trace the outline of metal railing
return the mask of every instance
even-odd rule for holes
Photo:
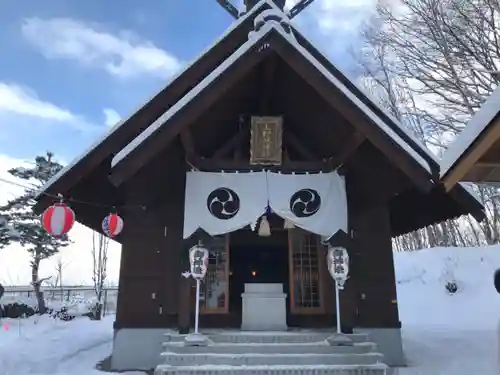
[[[44,293],[44,298],[48,301],[68,302],[76,299],[85,300],[90,300],[97,297],[96,296],[94,288],[90,286],[68,286],[56,287],[42,286],[40,290]],[[118,287],[105,287],[103,291],[103,315],[116,312],[116,304],[118,292]],[[33,286],[4,286],[4,298],[9,299],[13,297],[30,298],[35,297]]]

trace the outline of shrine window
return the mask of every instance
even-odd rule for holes
[[[322,258],[320,254],[322,250],[322,246],[317,235],[307,232],[297,228],[289,231],[290,241],[290,269],[291,297],[290,301],[291,305],[291,311],[297,313],[319,313],[323,312],[323,306],[321,284]]]
[[[209,256],[208,267],[206,275],[200,286],[200,311],[203,313],[228,313],[228,298],[229,284],[228,280],[229,272],[228,241],[228,236],[216,236],[203,245],[209,250]]]

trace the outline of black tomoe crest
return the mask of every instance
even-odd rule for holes
[[[223,220],[227,220],[233,218],[238,212],[240,208],[240,200],[238,195],[231,189],[222,187],[214,190],[208,195],[207,200],[207,208],[212,215],[217,218]]]
[[[293,214],[298,217],[301,218],[309,217],[313,215],[320,209],[321,205],[321,198],[317,191],[313,189],[301,189],[293,194],[290,200],[290,209]]]

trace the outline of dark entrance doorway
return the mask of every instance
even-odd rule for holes
[[[289,289],[289,268],[288,245],[288,232],[285,230],[274,231],[270,237],[259,237],[255,232],[248,230],[241,230],[231,234],[230,239],[230,267],[229,290],[229,311],[236,314],[241,313],[242,307],[242,302],[241,295],[244,291],[244,285],[247,283],[279,283],[283,284],[283,289],[288,297]],[[287,310],[289,305],[287,296]]]

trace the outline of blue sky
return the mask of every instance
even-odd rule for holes
[[[0,14],[0,44],[3,50],[0,69],[0,154],[24,160],[50,149],[63,161],[67,162],[77,156],[121,117],[128,116],[164,85],[186,63],[193,59],[228,27],[233,20],[214,0],[159,0],[137,1],[68,0],[20,1],[7,0],[2,3]],[[349,5],[339,6],[337,0],[318,0],[295,20],[304,32],[348,74],[353,69],[346,49],[355,42],[360,23],[369,16],[374,2],[370,0],[351,0]],[[238,7],[240,1],[233,0]]]
[[[66,163],[77,157],[122,117],[127,117],[164,86],[175,73],[207,47],[234,21],[214,0],[42,0],[2,0],[0,7],[0,44],[2,51],[0,62],[0,178],[13,180],[6,170],[32,160],[35,155],[51,150],[61,162]],[[338,0],[317,0],[295,20],[301,30],[347,74],[354,73],[354,65],[347,52],[348,47],[358,42],[359,25],[371,15],[376,0],[348,0],[342,6]],[[40,277],[53,276],[56,263],[59,259],[65,264],[66,284],[91,284],[92,262],[88,246],[93,233],[77,223],[71,231],[72,243],[57,256],[43,262]],[[16,243],[0,251],[0,280],[9,284],[26,284],[30,281],[29,255]],[[119,245],[112,243],[108,255],[108,279],[115,282],[118,278],[120,251]],[[0,182],[0,202],[22,193],[23,188]]]

